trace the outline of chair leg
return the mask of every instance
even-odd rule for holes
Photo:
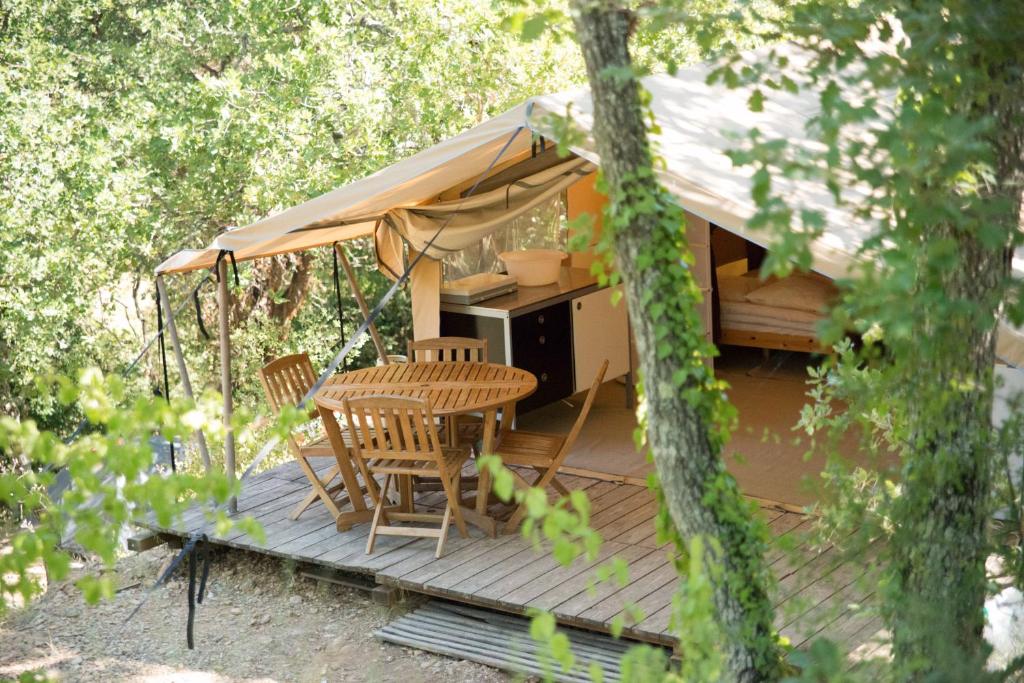
[[[469,538],[468,530],[461,509],[461,472],[456,472],[454,478],[449,479],[446,472],[442,472],[442,481],[448,502],[448,506],[445,513],[447,518],[449,512],[454,514],[456,525],[462,538]]]
[[[392,474],[387,474],[385,478],[384,485],[379,499],[374,512],[366,548],[366,554],[368,555],[372,553],[377,533],[377,529],[383,516],[387,491],[388,491],[392,478]]]
[[[569,489],[562,484],[557,478],[556,476],[553,476],[550,481],[549,485],[557,491],[561,496],[568,496],[570,493]],[[549,468],[535,467],[534,468],[539,474],[538,480],[545,475]]]
[[[504,533],[513,533],[517,531],[523,519],[526,515],[526,508],[525,504],[521,504],[507,521],[503,529]]]
[[[399,475],[398,480],[399,498],[402,511],[411,513],[415,511],[415,504],[413,494],[412,475]]]
[[[339,471],[336,465],[328,469],[323,479],[318,479],[326,494],[333,500],[335,494],[344,490],[344,483],[342,482],[333,486],[329,486],[333,480],[339,476]],[[321,497],[320,491],[314,488],[293,510],[289,517],[293,521],[298,519],[303,512],[319,498]]]
[[[319,491],[313,490],[301,501],[300,501],[289,515],[289,519],[293,521],[297,520],[303,512],[319,498]]]
[[[297,458],[300,467],[306,475],[313,490],[291,513],[290,519],[295,520],[318,497],[328,509],[334,519],[338,518],[341,512],[337,505],[325,486],[330,483],[339,472],[336,466],[332,466],[327,472],[328,476],[325,480],[321,480],[304,456]]]
[[[453,505],[451,501],[449,501],[446,506],[442,522],[440,535],[438,541],[435,553],[435,558],[438,559],[442,556],[444,544],[447,538],[447,534],[452,515]]]
[[[512,533],[517,531],[520,523],[527,511],[525,502],[517,506],[511,517],[507,521],[503,529],[504,533]],[[519,472],[511,468],[509,470],[513,476],[514,483],[524,490],[528,489],[535,485],[527,481]]]

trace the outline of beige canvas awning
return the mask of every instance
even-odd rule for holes
[[[519,159],[530,153],[531,133],[526,129],[528,102],[465,132],[362,179],[296,206],[281,211],[250,225],[225,231],[206,249],[180,251],[158,266],[157,273],[184,272],[211,267],[221,249],[233,251],[237,260],[245,260],[332,244],[336,242],[372,235],[377,221],[391,210],[415,207],[435,202],[443,192],[462,183],[475,180],[491,163],[508,142],[513,141],[501,155],[503,159]]]
[[[588,89],[537,97],[475,127],[366,178],[242,228],[225,231],[205,250],[179,252],[160,265],[158,273],[181,272],[212,266],[220,249],[233,250],[238,261],[325,245],[337,241],[371,235],[379,221],[406,230],[406,236],[427,233],[437,221],[420,222],[424,207],[440,202],[444,193],[473,183],[490,167],[497,169],[530,156],[532,131],[554,138],[549,116],[570,113],[585,140],[571,150],[581,158],[599,164],[592,138],[593,114]],[[772,235],[749,229],[748,223],[757,211],[751,195],[753,169],[734,167],[727,153],[738,146],[737,138],[756,126],[766,137],[786,139],[790,144],[813,150],[821,147],[804,129],[809,119],[819,111],[818,95],[812,90],[769,93],[762,112],[751,112],[747,105],[749,91],[707,84],[711,65],[695,65],[673,75],[654,75],[644,80],[660,132],[653,140],[657,153],[665,160],[658,177],[685,209],[751,241],[771,247]],[[812,242],[813,267],[826,276],[847,276],[874,225],[845,206],[837,206],[827,188],[817,180],[773,178],[773,188],[797,206],[818,210],[826,217],[825,233]],[[413,272],[413,302],[417,337],[437,330],[440,266],[425,257]],[[1012,365],[1024,365],[1024,334],[1004,324],[998,343],[999,357]],[[476,237],[501,223],[489,215],[474,230],[468,215],[458,221],[464,235]],[[775,46],[795,64],[805,58],[796,48]],[[861,204],[862,190],[846,189],[843,198],[853,205]],[[457,210],[459,200],[436,206],[437,210]],[[1014,259],[1014,272],[1024,275],[1024,260]]]

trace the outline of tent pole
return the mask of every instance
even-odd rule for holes
[[[231,425],[233,409],[230,346],[229,315],[229,291],[227,258],[221,258],[218,263],[218,297],[219,319],[219,337],[221,372],[221,386],[223,397],[223,421],[225,433],[224,441],[226,474],[229,482],[233,488],[236,476],[235,467],[235,449],[234,436]],[[237,499],[233,496],[229,502],[228,513],[237,513]]]
[[[364,318],[368,320],[370,316],[370,311],[358,285],[354,271],[347,257],[346,252],[337,242],[334,246],[350,287]],[[390,364],[386,349],[374,323],[370,322],[368,330],[381,361],[385,365]]]
[[[164,309],[166,320],[166,330],[170,339],[175,356],[185,395],[190,401],[194,401],[194,393],[178,336],[174,314],[168,296],[164,280],[162,275],[158,275],[156,281],[160,302]],[[201,428],[195,430],[194,434],[206,472],[210,473],[211,465],[209,453],[204,433]]]

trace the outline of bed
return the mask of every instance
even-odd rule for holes
[[[718,276],[717,290],[719,311],[718,343],[722,344],[770,349],[812,352],[828,352],[819,342],[815,327],[825,316],[826,307],[837,291],[831,281],[820,275],[796,273],[784,278],[771,278],[763,282],[756,271],[736,276]]]

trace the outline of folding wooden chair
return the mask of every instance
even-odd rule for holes
[[[438,538],[435,557],[441,557],[449,526],[453,515],[461,536],[469,537],[460,505],[460,488],[461,470],[469,455],[468,448],[443,446],[438,435],[435,421],[429,402],[422,399],[372,396],[345,400],[342,405],[353,437],[353,449],[365,477],[383,473],[385,479],[380,491],[370,491],[376,505],[366,549],[367,554],[372,553],[377,534]],[[416,512],[409,481],[412,476],[438,477],[441,481],[447,502],[443,515]],[[402,510],[385,509],[388,490],[399,479],[406,480],[398,486],[403,491]],[[441,528],[407,527],[395,526],[394,522],[439,522]]]
[[[296,431],[288,436],[288,445],[300,467],[309,480],[313,490],[293,510],[288,518],[295,520],[319,498],[336,520],[341,513],[339,507],[346,502],[347,496],[335,499],[335,494],[345,489],[343,482],[330,485],[340,473],[337,464],[331,466],[325,473],[323,478],[319,477],[308,460],[313,457],[326,456],[335,457],[334,450],[323,430],[308,436]],[[262,368],[259,372],[261,382],[272,411],[277,416],[286,405],[296,406],[315,383],[316,376],[307,353],[300,353],[275,359]],[[309,415],[310,422],[320,415],[314,406]]]
[[[462,337],[440,337],[407,342],[407,357],[410,362],[488,362],[488,340]],[[475,415],[461,415],[445,417],[442,437],[450,445],[467,445],[472,447],[482,438],[483,428],[482,418]]]
[[[473,362],[487,362],[488,354],[487,340],[462,337],[439,337],[425,340],[407,341],[407,358],[411,362],[456,361]]]
[[[517,484],[522,488],[534,486],[544,489],[549,485],[564,496],[570,492],[555,476],[578,436],[586,420],[610,362],[605,360],[598,372],[587,394],[580,412],[569,434],[565,436],[511,429],[504,430],[499,434],[494,452],[500,456],[504,465],[530,467],[538,473],[538,479],[531,485],[515,469],[511,470]],[[506,523],[505,532],[515,531],[526,512],[525,504],[521,504]]]

